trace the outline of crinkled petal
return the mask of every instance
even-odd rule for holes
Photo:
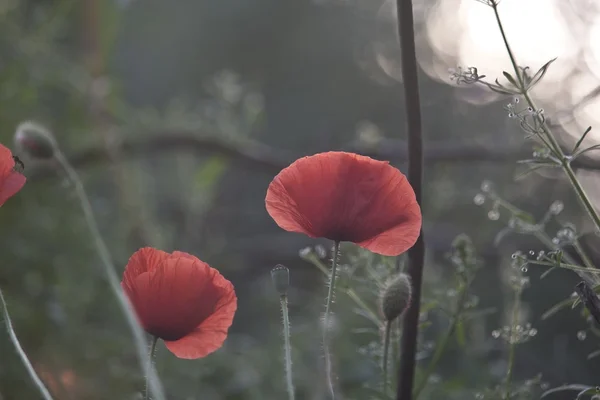
[[[126,287],[130,289],[137,277],[143,273],[156,269],[169,255],[169,253],[149,247],[145,247],[138,250],[131,256],[128,262],[123,275],[123,279],[121,284],[124,289]]]
[[[303,233],[311,237],[324,237],[332,240],[354,242],[374,252],[387,255],[396,255],[405,251],[415,243],[421,227],[421,213],[412,188],[403,174],[388,163],[351,153],[339,152],[329,152],[301,158],[279,173],[270,184],[265,201],[268,212],[278,225],[285,230]]]
[[[214,285],[220,288],[220,298],[212,315],[202,322],[194,331],[182,338],[176,341],[165,341],[166,347],[179,358],[190,359],[194,359],[203,357],[215,351],[221,347],[227,336],[228,330],[232,323],[237,307],[237,298],[232,284],[220,275],[214,278]]]

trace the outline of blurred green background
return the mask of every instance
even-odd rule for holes
[[[319,323],[326,291],[322,272],[298,255],[304,247],[331,244],[280,230],[265,212],[264,198],[270,179],[297,157],[333,149],[353,151],[389,161],[406,173],[406,131],[393,3],[379,0],[1,0],[0,5],[0,142],[10,147],[17,124],[30,119],[49,127],[84,181],[100,226],[121,274],[129,256],[142,245],[190,252],[212,265],[235,284],[240,306],[224,348],[208,357],[193,361],[179,360],[159,344],[157,367],[170,399],[284,399],[281,329],[277,295],[271,285],[269,270],[280,262],[291,269],[290,307],[295,379],[299,399],[324,399]],[[453,340],[421,398],[467,400],[503,381],[507,359],[505,343],[492,337],[492,331],[509,323],[512,293],[507,284],[512,252],[546,249],[534,237],[510,233],[497,240],[497,234],[507,228],[508,215],[502,211],[499,221],[487,219],[488,208],[475,206],[473,199],[485,179],[493,181],[498,194],[540,219],[555,199],[566,204],[560,220],[576,224],[593,259],[600,262],[599,244],[561,173],[536,173],[516,182],[517,159],[530,157],[531,145],[501,107],[510,100],[475,86],[455,86],[446,69],[471,64],[493,79],[509,65],[496,36],[472,31],[473,13],[492,12],[474,0],[416,0],[415,13],[425,145],[424,229],[427,246],[425,301],[435,305],[455,287],[454,270],[447,257],[453,239],[462,232],[472,237],[482,263],[472,289],[481,309],[494,310],[465,324],[465,342]],[[143,384],[129,330],[106,282],[71,184],[56,164],[25,159],[27,186],[0,209],[0,287],[6,296],[15,329],[34,365],[58,399],[135,399]],[[502,1],[518,51],[534,70],[556,55],[564,58],[535,93],[565,144],[571,146],[580,127],[594,124],[595,88],[600,85],[598,41],[590,41],[598,26],[598,6],[589,1],[527,2],[540,17],[529,24],[511,10],[516,1]],[[565,310],[546,320],[539,318],[544,311],[571,294],[578,277],[569,271],[557,271],[540,281],[542,268],[530,267],[520,315],[538,330],[536,337],[517,348],[514,381],[523,382],[541,373],[546,388],[566,383],[599,384],[597,359],[587,360],[587,355],[598,348],[598,337],[578,334],[589,326],[577,310]],[[376,399],[369,388],[379,382],[378,358],[368,353],[379,340],[377,329],[354,310],[353,302],[340,291],[335,304],[337,327],[333,346],[341,390],[348,399]],[[0,332],[0,400],[39,399],[4,330]],[[447,318],[434,307],[426,316],[418,358],[426,366],[436,340],[446,328]],[[367,255],[348,244],[343,247],[342,262],[358,268],[365,260],[393,271],[393,260]],[[600,163],[589,157],[584,168],[578,170],[594,201],[600,201],[597,172]],[[364,289],[362,280],[351,281],[372,307],[376,307],[376,288]],[[529,50],[531,42],[551,52],[535,58]],[[550,224],[548,232],[553,237],[558,227]]]

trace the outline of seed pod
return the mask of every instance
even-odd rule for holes
[[[287,295],[288,287],[289,289],[289,269],[282,265],[278,264],[276,267],[271,270],[271,274],[274,286],[279,295],[283,296]]]
[[[384,289],[382,290],[380,298],[381,304],[381,310],[386,321],[390,322],[403,314],[410,304],[412,291],[410,279],[407,274],[401,273],[390,280]]]

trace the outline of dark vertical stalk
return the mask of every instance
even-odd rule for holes
[[[423,170],[422,128],[415,44],[413,9],[411,0],[397,0],[398,29],[401,54],[402,72],[408,133],[408,179],[414,189],[417,201],[421,206]],[[396,400],[411,400],[415,370],[415,358],[416,352],[421,291],[425,249],[422,231],[416,243],[408,252],[408,267],[407,272],[411,279],[412,285],[412,301],[404,317],[401,342],[401,355]]]

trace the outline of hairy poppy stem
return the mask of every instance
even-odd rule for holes
[[[34,383],[40,393],[45,400],[53,400],[51,394],[37,374],[22,347],[15,333],[8,311],[7,304],[0,289],[0,300],[2,304],[2,311],[5,325],[11,341]]]
[[[389,360],[388,362],[388,357],[390,345],[390,339],[392,327],[392,321],[385,321],[385,331],[383,345],[382,376],[383,374],[383,385],[384,395],[388,396],[389,383],[388,368]]]
[[[325,368],[326,380],[331,398],[336,399],[332,375],[332,364],[329,346],[329,338],[328,336],[330,325],[329,321],[331,306],[335,292],[335,286],[337,270],[337,262],[340,244],[341,243],[335,240],[333,248],[332,265],[330,274],[328,295],[326,302],[326,307],[323,322],[323,343],[325,362]]]
[[[90,202],[83,185],[77,173],[60,150],[56,149],[55,157],[65,171],[68,177],[73,184],[85,217],[86,222],[94,240],[96,249],[101,260],[105,274],[111,289],[123,311],[134,337],[134,341],[140,364],[146,375],[151,377],[150,388],[154,395],[156,400],[165,400],[165,395],[162,385],[153,369],[147,369],[146,356],[146,342],[144,335],[133,310],[123,292],[120,285],[109,250],[100,233],[100,231],[96,222]]]
[[[414,190],[418,204],[422,206],[423,152],[422,127],[415,42],[412,0],[396,0],[400,49],[408,135],[408,179]],[[402,330],[400,364],[398,380],[397,400],[411,400],[415,370],[418,327],[420,310],[421,290],[425,250],[422,230],[415,244],[408,252],[408,265],[407,272],[412,283],[412,301],[405,315]]]
[[[148,371],[153,370],[153,366],[155,358],[156,346],[158,341],[158,337],[154,336],[153,335],[148,356]],[[145,393],[145,400],[149,400],[150,398],[149,382],[151,379],[150,374],[146,374]]]
[[[287,295],[281,295],[280,299],[283,321],[284,349],[286,379],[286,383],[288,394],[290,400],[295,400],[295,395],[293,382],[292,365],[291,354],[290,331],[290,326]]]

